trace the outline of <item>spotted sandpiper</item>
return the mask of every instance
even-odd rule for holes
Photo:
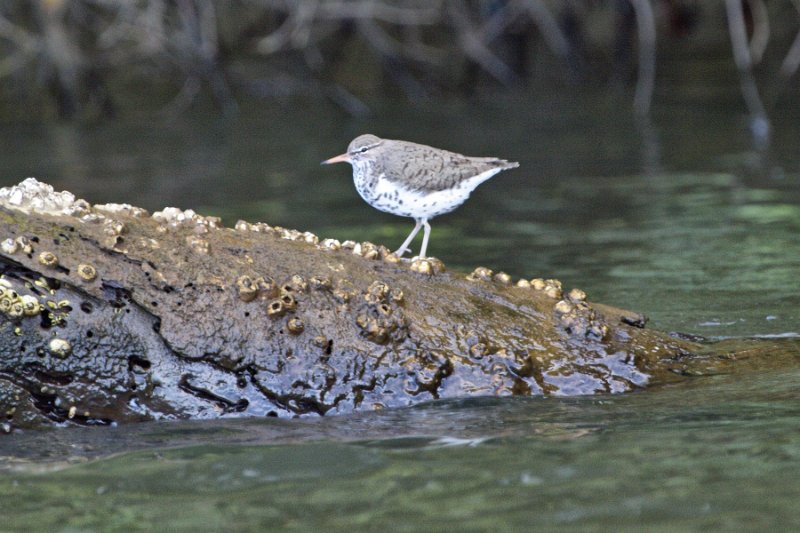
[[[385,139],[367,133],[356,138],[349,144],[347,152],[322,162],[326,164],[345,162],[352,164],[354,183],[359,194],[369,204],[379,210],[401,216],[414,218],[416,225],[395,254],[400,257],[406,252],[410,252],[410,244],[421,228],[425,230],[419,256],[425,258],[431,228],[428,221],[434,217],[452,211],[463,203],[477,186],[503,170],[518,167],[518,163],[490,157],[472,157],[408,141]]]

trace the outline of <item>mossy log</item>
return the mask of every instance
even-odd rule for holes
[[[679,378],[691,365],[701,345],[645,328],[642,316],[587,301],[581,290],[563,291],[556,280],[519,280],[478,268],[471,274],[449,273],[437,259],[402,261],[379,245],[321,240],[309,233],[243,222],[224,228],[218,219],[170,208],[152,215],[126,204],[91,205],[30,178],[20,185],[0,190],[0,285],[0,403],[4,430],[61,423],[104,424],[168,418],[317,415],[404,406],[434,399],[486,395],[565,395],[622,392]]]

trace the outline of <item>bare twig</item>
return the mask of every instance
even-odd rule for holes
[[[734,59],[738,69],[743,96],[751,116],[750,126],[754,139],[759,147],[765,147],[768,143],[770,135],[770,124],[758,90],[752,70],[752,60],[747,40],[746,28],[741,0],[726,0],[726,9],[729,27],[729,32],[733,50]]]
[[[10,22],[0,14],[0,38],[6,39],[13,42],[20,49],[34,50],[38,48],[39,43],[39,39],[21,27]]]
[[[638,75],[634,100],[634,111],[639,116],[644,116],[649,113],[654,85],[655,76],[656,54],[655,46],[656,44],[655,21],[652,7],[649,0],[630,0],[635,10],[638,33],[639,50],[638,67]]]
[[[12,52],[0,62],[0,78],[15,72],[30,62],[34,60],[42,46],[40,40],[22,28],[12,23],[0,15],[0,39],[5,39],[12,42],[16,50]]]
[[[556,56],[565,59],[569,56],[570,50],[569,42],[561,30],[556,20],[546,6],[541,0],[518,0],[519,8],[527,12],[540,31],[545,42]]]
[[[655,0],[619,0],[615,2],[556,2],[549,0],[265,0],[238,0],[257,16],[245,21],[226,0],[7,0],[0,9],[0,81],[13,74],[31,72],[37,74],[17,77],[25,83],[40,84],[66,104],[78,100],[79,106],[95,101],[94,87],[108,95],[104,80],[134,66],[137,75],[155,72],[177,88],[171,109],[184,109],[206,90],[225,112],[237,108],[230,77],[237,79],[236,89],[253,85],[257,94],[314,94],[330,98],[352,113],[363,113],[363,105],[343,86],[333,86],[328,76],[332,64],[350,50],[371,50],[387,77],[413,100],[431,90],[422,80],[443,80],[442,69],[467,61],[473,66],[467,74],[480,69],[505,85],[517,80],[515,59],[524,65],[532,27],[536,28],[544,45],[568,65],[575,60],[580,38],[572,39],[568,21],[562,29],[556,16],[572,13],[573,17],[590,18],[596,10],[625,7],[626,25],[621,31],[626,61],[631,48],[634,16],[638,34],[638,71],[633,106],[637,117],[648,116],[652,102],[656,71],[656,21],[662,11],[654,10]],[[769,124],[753,77],[752,66],[760,61],[770,40],[771,26],[782,21],[769,21],[766,0],[726,0],[730,36],[745,101],[753,119],[754,132],[769,132]],[[270,74],[256,74],[256,81],[246,79],[251,60],[237,78],[227,60],[255,51],[263,57]],[[800,70],[800,32],[780,65],[782,77],[788,78]],[[743,2],[753,16],[753,32],[748,42],[743,13]],[[341,46],[349,39],[358,40],[362,47]],[[273,60],[289,56],[290,64]],[[511,59],[498,50],[516,53]],[[800,0],[791,1],[800,12]]]
[[[331,20],[368,18],[398,25],[431,25],[439,23],[442,7],[442,0],[421,0],[405,2],[409,7],[402,7],[382,2],[371,0],[351,1],[337,1],[329,0],[321,4],[320,9],[321,17]]]
[[[763,0],[748,0],[753,23],[752,34],[749,45],[749,50],[752,61],[756,65],[760,63],[768,43],[770,34],[770,29],[769,18],[766,5]]]
[[[781,65],[780,72],[783,77],[787,79],[793,76],[800,66],[800,30],[794,40]],[[793,0],[793,5],[800,15],[800,0]]]
[[[781,65],[780,72],[784,78],[789,78],[793,76],[800,66],[800,33],[799,31],[794,40]]]
[[[482,32],[475,28],[466,15],[462,11],[461,6],[456,7],[451,6],[449,10],[450,18],[456,30],[460,47],[464,54],[477,64],[498,81],[507,85],[515,80],[516,76],[510,67],[493,54],[484,41]]]

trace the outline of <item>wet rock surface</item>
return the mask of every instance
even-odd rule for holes
[[[311,233],[240,221],[234,228],[223,227],[219,219],[169,207],[152,215],[128,204],[91,205],[30,178],[17,186],[0,190],[0,414],[3,431],[49,424],[104,424],[166,418],[317,415],[403,406],[439,398],[484,395],[586,394],[620,392],[682,378],[700,345],[644,328],[644,316],[588,302],[582,290],[563,290],[558,280],[525,279],[515,282],[508,275],[480,267],[471,273],[448,272],[438,259],[400,260],[383,246],[319,238]]]

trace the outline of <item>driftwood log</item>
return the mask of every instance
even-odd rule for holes
[[[17,186],[0,189],[0,404],[3,430],[57,424],[106,424],[169,418],[318,415],[405,406],[434,399],[486,395],[565,395],[621,392],[683,378],[703,351],[702,345],[645,328],[643,316],[587,301],[583,290],[563,290],[557,280],[525,279],[514,282],[506,275],[479,268],[470,274],[445,272],[439,260],[400,260],[381,246],[316,238],[313,234],[239,221],[234,229],[223,227],[218,219],[172,208],[153,214],[126,204],[93,205],[30,178]]]

